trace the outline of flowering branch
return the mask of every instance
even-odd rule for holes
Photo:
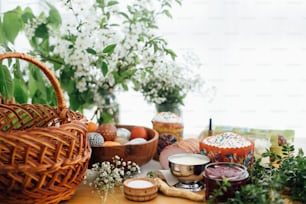
[[[136,0],[129,2],[124,2],[113,0],[88,0],[85,5],[82,0],[68,0],[64,1],[53,1],[53,4],[46,3],[49,9],[36,16],[29,7],[24,9],[20,7],[4,13],[3,22],[3,28],[4,32],[0,32],[1,37],[0,42],[5,48],[14,43],[16,37],[20,34],[24,34],[30,45],[29,52],[48,64],[58,77],[62,87],[69,97],[69,108],[80,111],[97,106],[97,115],[104,116],[100,111],[107,112],[104,108],[109,105],[104,93],[109,91],[128,90],[135,75],[139,72],[153,71],[156,58],[166,55],[175,57],[175,53],[167,47],[166,41],[156,35],[157,25],[157,19],[162,16],[171,16],[169,11],[173,3],[171,0],[160,0],[156,1],[146,0]],[[15,95],[37,96],[41,97],[48,94],[29,94],[25,91],[12,94]],[[103,123],[103,118],[98,120]],[[180,4],[180,0],[174,1]],[[29,90],[26,86],[23,90]],[[38,91],[44,90],[38,87]],[[47,103],[49,98],[45,97]],[[5,36],[6,32],[10,34]]]
[[[109,191],[113,191],[115,186],[120,186],[124,180],[133,176],[136,174],[140,173],[140,168],[135,162],[129,161],[124,161],[123,159],[116,155],[111,162],[107,161],[102,162],[93,164],[91,169],[85,178],[85,183],[89,183],[90,186],[94,187],[98,194],[101,199],[105,202],[108,195]]]

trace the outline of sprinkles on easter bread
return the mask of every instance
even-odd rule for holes
[[[245,138],[237,134],[230,132],[226,132],[221,134],[209,137],[203,141],[205,144],[221,148],[238,148],[250,146],[251,144],[250,140],[248,140]]]
[[[242,164],[247,167],[251,167],[254,159],[254,143],[253,141],[235,133],[231,132],[226,132],[219,134],[215,135],[204,138],[200,143],[200,149],[202,154],[206,155],[210,158],[212,162],[232,162]]]

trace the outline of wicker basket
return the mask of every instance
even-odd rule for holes
[[[55,90],[58,106],[54,107],[38,104],[18,104],[1,102],[0,107],[0,203],[16,203],[20,204],[33,203],[58,203],[63,200],[67,200],[72,196],[83,179],[86,172],[91,153],[91,149],[87,137],[87,121],[85,117],[79,113],[75,113],[67,108],[64,99],[59,83],[50,70],[42,63],[28,55],[14,52],[0,55],[0,60],[8,58],[19,58],[34,64],[43,71],[51,83]]]

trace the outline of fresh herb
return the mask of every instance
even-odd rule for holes
[[[261,159],[256,160],[253,166],[248,182],[245,186],[242,186],[240,190],[235,192],[234,196],[226,201],[226,203],[233,204],[240,204],[244,203],[253,204],[278,204],[285,203],[285,197],[287,197],[293,201],[297,201],[301,203],[306,203],[306,158],[301,148],[295,156],[294,151],[294,146],[284,145],[282,151],[282,155],[278,155],[268,150],[262,154],[262,157],[270,156],[270,163],[264,168],[261,164]],[[222,196],[230,187],[230,183],[223,180],[223,181],[219,183],[220,188],[216,190],[209,199],[208,203],[215,203],[218,196]]]
[[[285,158],[282,162],[279,169],[278,169],[277,173],[274,177],[274,181],[280,184],[280,189],[282,193],[289,196],[291,200],[295,201],[299,201],[303,203],[306,203],[306,158],[301,148],[295,157],[290,154],[293,151],[289,149],[288,154],[285,154]],[[285,148],[283,149],[288,150],[286,146]]]
[[[213,192],[208,201],[208,204],[214,204],[219,202],[219,199],[223,197],[224,195],[228,190],[231,186],[231,184],[226,177],[225,178],[223,175],[222,180],[216,180],[216,184],[217,184],[219,188],[215,188]]]

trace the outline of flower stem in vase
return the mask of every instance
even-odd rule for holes
[[[180,106],[179,104],[167,103],[161,103],[163,104],[158,104],[154,105],[156,106],[156,111],[159,112],[171,112],[176,114],[180,116],[181,115],[181,111]]]

